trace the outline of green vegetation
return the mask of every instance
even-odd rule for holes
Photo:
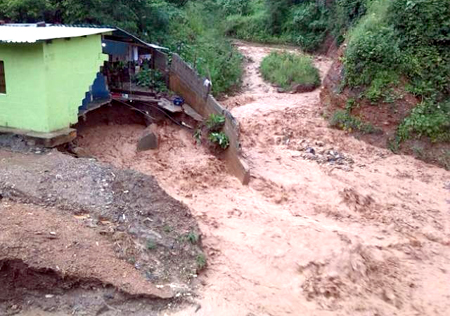
[[[134,80],[138,86],[149,88],[151,88],[159,92],[163,92],[167,91],[167,88],[165,80],[161,72],[157,70],[150,69],[147,67],[148,68],[143,68],[141,71],[136,74]]]
[[[222,130],[225,124],[226,120],[225,115],[215,114],[210,114],[206,121],[202,124],[200,128],[196,129],[193,136],[197,144],[201,144],[203,139],[210,142],[214,145],[214,150],[220,147],[223,150],[227,149],[230,143],[229,138]]]
[[[330,126],[334,127],[351,132],[354,131],[358,131],[365,134],[372,134],[377,132],[377,129],[371,124],[365,123],[358,118],[352,115],[347,111],[341,110],[337,110],[333,115],[330,120]]]
[[[290,89],[293,85],[298,84],[315,87],[320,86],[320,78],[318,69],[314,65],[310,57],[303,55],[297,55],[285,52],[273,52],[264,59],[261,64],[261,71],[264,78],[269,81],[285,89]]]
[[[338,44],[348,41],[343,60],[345,77],[342,85],[361,92],[359,97],[368,99],[372,104],[397,102],[402,96],[393,93],[394,88],[408,92],[423,100],[399,128],[399,139],[404,140],[414,135],[428,137],[433,141],[448,141],[448,120],[450,113],[446,100],[450,98],[450,6],[450,0],[344,0],[328,1],[306,0],[255,0],[251,1],[231,0],[219,0],[227,17],[226,33],[231,36],[249,40],[265,42],[297,44],[307,51],[316,51],[322,47],[327,39],[333,40]],[[263,66],[263,73],[267,79],[284,87],[289,86],[289,67],[276,66],[272,55]],[[341,112],[337,117],[350,126],[358,125],[353,120],[345,119]],[[283,69],[276,74],[273,69]]]
[[[194,245],[198,243],[200,239],[200,236],[194,231],[189,231],[188,233],[181,235],[178,237],[178,241],[183,243],[184,242],[189,242]]]
[[[157,246],[154,240],[150,239],[148,239],[146,244],[146,248],[149,250],[152,250],[156,249]]]
[[[203,254],[199,254],[199,256],[198,254],[196,258],[197,266],[198,270],[202,270],[205,266],[206,268],[207,263],[206,256]]]
[[[163,230],[165,233],[169,233],[173,231],[173,229],[169,224],[168,226],[167,224],[163,226]]]
[[[121,27],[149,42],[153,42],[169,48],[172,52],[177,53],[198,70],[200,74],[209,78],[213,84],[212,90],[215,95],[237,88],[240,84],[242,72],[241,66],[242,57],[224,35],[224,24],[219,22],[217,17],[221,15],[221,7],[216,0],[139,0],[135,1],[119,0],[97,0],[93,1],[73,0],[0,0],[0,20],[29,23],[43,21],[50,23],[110,25]]]
[[[208,137],[211,142],[216,144],[220,146],[223,149],[227,149],[229,146],[229,139],[227,135],[223,132],[211,132]]]
[[[365,97],[374,102],[379,102],[384,95],[384,101],[396,101],[389,98],[389,90],[400,85],[401,79],[406,82],[404,89],[423,100],[411,113],[400,126],[398,141],[406,140],[413,135],[429,137],[433,142],[450,140],[449,134],[450,118],[450,107],[447,100],[450,96],[450,52],[448,48],[450,44],[450,2],[434,0],[395,0],[388,3],[380,0],[374,0],[368,9],[368,13],[350,33],[347,49],[344,56],[345,74],[345,83],[351,88],[363,89]]]
[[[332,116],[329,120],[330,126],[347,131],[351,132],[356,131],[360,132],[364,134],[372,134],[376,133],[380,131],[379,129],[374,127],[372,124],[363,122],[362,120],[356,117],[351,114],[352,110],[357,106],[356,100],[352,99],[348,99],[346,105],[345,110],[338,110],[334,112]]]
[[[450,101],[440,103],[437,105],[431,102],[423,102],[414,108],[410,116],[406,118],[399,128],[398,133],[401,141],[410,138],[412,134],[418,137],[426,136],[430,138],[432,142],[446,141],[450,141]]]
[[[177,53],[186,61],[199,71],[200,74],[209,78],[212,83],[212,90],[215,95],[237,88],[241,84],[242,68],[242,56],[238,52],[224,36],[224,26],[218,17],[222,15],[220,6],[213,0],[205,1],[191,1],[187,2],[172,21],[170,29],[161,40],[161,44],[168,46],[172,51]]]
[[[191,231],[186,235],[186,240],[192,243],[193,244],[197,244],[199,240],[199,236],[195,232]]]
[[[216,114],[211,114],[206,121],[206,123],[205,123],[208,130],[208,131],[212,132],[216,132],[220,131],[223,127],[225,123],[225,116]]]
[[[198,70],[200,74],[210,78],[214,95],[234,90],[240,85],[242,73],[242,57],[226,37],[271,43],[289,43],[298,45],[305,51],[312,52],[327,48],[330,43],[347,44],[342,60],[344,67],[340,91],[347,89],[358,95],[357,102],[367,100],[374,105],[388,103],[392,105],[393,113],[405,94],[411,94],[420,101],[417,106],[399,127],[394,148],[398,148],[401,142],[413,137],[425,137],[434,142],[449,141],[450,91],[450,0],[216,0],[141,0],[137,1],[115,0],[0,0],[0,20],[15,22],[35,22],[44,20],[53,23],[114,25],[125,29],[148,41],[168,47],[172,53],[176,53]],[[318,84],[318,74],[307,57],[294,57],[285,53],[274,53],[264,60],[261,69],[266,79],[288,89],[295,83]],[[368,127],[347,110],[335,114],[332,120],[337,127],[370,131]],[[230,144],[226,135],[218,128],[208,132],[208,139],[224,148]],[[160,81],[157,72],[151,76],[134,78],[138,84],[148,86],[159,86]],[[202,135],[197,133],[198,140]]]
[[[235,0],[219,0],[227,16],[226,33],[230,36],[248,40],[271,43],[289,43],[298,45],[306,51],[318,51],[329,35],[339,44],[343,43],[347,30],[351,27],[364,15],[371,0],[344,0],[328,1],[306,0],[255,0],[251,1]]]

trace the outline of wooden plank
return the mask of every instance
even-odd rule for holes
[[[156,93],[148,91],[149,92],[144,91],[134,90],[119,89],[113,88],[109,90],[113,93],[125,94],[132,95],[139,95],[143,96],[156,97]]]

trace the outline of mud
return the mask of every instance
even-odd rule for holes
[[[138,125],[117,126],[99,125],[84,130],[79,144],[94,156],[119,168],[128,168],[154,175],[160,185],[171,195],[189,206],[199,223],[208,257],[208,268],[200,275],[201,287],[197,304],[170,315],[378,315],[447,315],[450,307],[448,274],[450,270],[450,173],[407,156],[396,155],[358,140],[338,130],[330,129],[322,116],[318,90],[301,94],[280,94],[262,80],[258,72],[259,62],[273,48],[239,42],[238,47],[248,59],[242,94],[222,101],[241,123],[243,154],[252,169],[252,180],[247,188],[227,173],[224,164],[201,147],[195,146],[191,133],[170,125],[160,125],[161,144],[157,152],[136,153],[135,146],[143,127]],[[323,78],[331,65],[331,60],[316,56],[315,61]],[[343,166],[329,160],[330,151],[339,153],[348,164]],[[306,158],[323,155],[323,160]]]
[[[153,178],[133,171],[125,171],[101,164],[92,159],[76,159],[55,150],[38,154],[0,151],[1,170],[0,175],[0,224],[2,228],[0,235],[0,274],[4,281],[0,301],[0,308],[7,309],[16,306],[11,312],[25,312],[34,308],[72,313],[75,306],[78,314],[92,315],[105,313],[112,315],[131,314],[142,315],[168,308],[173,301],[160,302],[164,299],[190,297],[198,272],[204,267],[198,263],[203,256],[201,249],[201,235],[197,223],[185,205],[174,200],[161,189]],[[52,306],[41,304],[41,299],[30,300],[26,297],[44,297],[48,294],[56,297],[55,291],[59,296]],[[110,296],[110,293],[118,293],[106,304],[96,297]],[[87,298],[78,304],[74,303],[79,295]],[[93,299],[88,299],[92,293],[96,293]],[[112,307],[102,311],[108,305]]]
[[[114,109],[121,120],[88,120],[81,128],[77,144],[85,153],[115,167],[95,163],[87,159],[71,159],[50,153],[9,157],[7,153],[2,153],[1,162],[7,169],[8,179],[1,178],[4,199],[33,203],[68,212],[74,225],[92,225],[80,210],[86,209],[95,219],[99,238],[104,214],[120,227],[124,209],[131,208],[126,217],[135,214],[133,222],[142,225],[147,216],[139,214],[146,206],[156,204],[151,213],[162,207],[161,216],[183,230],[196,225],[183,204],[187,205],[198,222],[208,261],[207,269],[196,278],[202,285],[194,295],[195,304],[187,304],[181,309],[160,311],[157,304],[146,314],[143,302],[121,297],[117,302],[103,301],[81,270],[75,275],[84,279],[89,289],[77,289],[62,301],[73,309],[77,297],[87,312],[95,310],[108,315],[134,315],[237,315],[374,316],[447,315],[450,308],[450,172],[406,156],[397,155],[354,138],[341,131],[330,129],[323,118],[318,90],[300,94],[281,94],[262,80],[258,72],[259,62],[273,48],[239,42],[238,46],[248,59],[242,93],[222,101],[241,123],[243,155],[253,170],[250,186],[243,186],[227,172],[225,164],[201,146],[196,146],[192,133],[169,123],[159,123],[160,146],[156,151],[136,152],[136,144],[145,127],[141,121],[129,120],[121,108]],[[4,271],[41,271],[31,256],[18,254],[13,257],[15,261],[3,261]],[[36,315],[23,308],[26,303],[17,302],[0,305],[13,312],[19,309],[23,315]],[[316,57],[315,62],[324,78],[331,64],[331,59]],[[104,253],[107,257],[117,252],[109,235],[104,235]],[[64,285],[56,268],[51,268],[52,284],[57,284],[55,296]],[[163,224],[146,221],[151,228],[165,237]],[[98,277],[108,292],[113,282],[105,276]],[[197,253],[188,248],[183,251],[191,264]],[[168,275],[183,279],[178,269],[170,268]],[[29,216],[26,210],[22,217],[1,219],[13,223]],[[55,304],[46,306],[48,315],[59,310]],[[159,189],[157,183],[180,203],[175,203]],[[138,231],[125,226],[127,234],[138,232],[137,239],[142,241]],[[29,232],[39,246],[41,236]],[[181,267],[177,262],[167,261],[171,267]],[[35,304],[44,300],[42,291]],[[136,192],[129,199],[125,191]],[[82,299],[82,295],[92,296],[90,300]],[[121,181],[112,179],[111,171]],[[97,246],[87,242],[88,249]],[[109,186],[104,186],[101,179],[105,179]],[[73,190],[64,190],[65,185]]]

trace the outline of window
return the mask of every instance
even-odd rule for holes
[[[5,78],[4,63],[3,61],[0,61],[0,94],[6,94],[6,82]]]

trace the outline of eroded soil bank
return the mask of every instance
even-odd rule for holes
[[[134,149],[144,127],[138,124],[100,123],[82,130],[79,145],[90,154],[119,168],[132,169],[154,176],[162,187],[172,196],[188,205],[199,223],[208,257],[208,268],[200,277],[202,285],[197,298],[199,305],[188,306],[173,315],[353,315],[447,315],[450,308],[450,173],[407,156],[396,155],[353,138],[340,131],[331,129],[320,115],[319,90],[302,94],[281,94],[261,80],[258,69],[260,60],[272,49],[238,42],[239,49],[248,57],[243,93],[222,101],[241,122],[243,153],[251,167],[253,176],[249,187],[244,187],[226,172],[225,165],[201,147],[197,147],[190,132],[171,125],[160,125],[161,144],[159,150],[139,153]],[[331,61],[319,56],[315,61],[323,77],[329,68]]]
[[[16,152],[1,150],[0,155],[0,271],[0,315],[20,314],[47,315],[57,312],[61,315],[157,315],[184,300],[190,300],[197,274],[204,264],[204,255],[201,249],[201,235],[196,221],[187,207],[174,199],[161,189],[153,177],[129,170],[121,170],[87,158],[77,159],[55,151]]]

